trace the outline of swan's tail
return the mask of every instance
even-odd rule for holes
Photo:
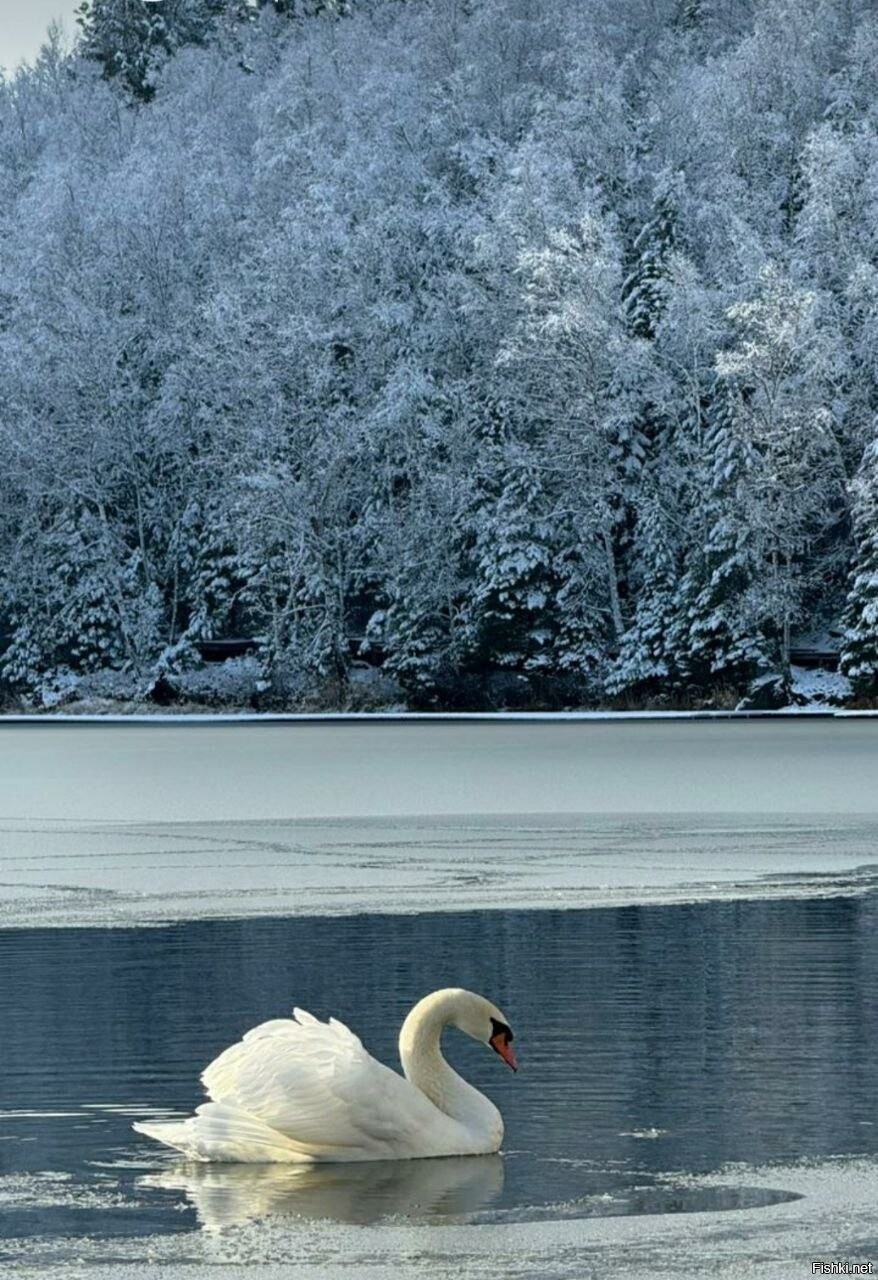
[[[209,1102],[199,1107],[195,1115],[183,1121],[167,1122],[139,1122],[132,1124],[134,1130],[175,1149],[191,1160],[206,1162],[267,1163],[312,1163],[317,1154],[305,1144],[299,1143],[247,1112],[222,1103]]]

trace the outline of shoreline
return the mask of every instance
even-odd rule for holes
[[[657,710],[627,711],[605,710],[561,711],[420,712],[416,711],[334,712],[207,712],[67,713],[45,712],[0,714],[0,725],[81,724],[115,725],[146,724],[227,724],[294,723],[298,724],[365,723],[460,723],[481,722],[524,723],[632,722],[639,721],[743,720],[860,719],[878,718],[878,709],[789,707],[773,710]]]

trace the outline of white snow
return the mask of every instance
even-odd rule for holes
[[[256,723],[308,723],[431,722],[462,723],[477,721],[508,723],[550,723],[606,721],[633,722],[644,720],[742,720],[783,718],[794,714],[823,718],[853,714],[878,718],[878,710],[849,711],[831,706],[809,708],[792,705],[778,710],[653,710],[621,711],[605,709],[534,712],[497,711],[493,712],[424,712],[395,709],[386,711],[297,713],[293,712],[202,712],[80,713],[0,714],[0,725],[86,724],[111,725]],[[819,672],[808,672],[809,676],[818,676]]]
[[[791,685],[793,694],[806,700],[809,709],[831,709],[843,703],[852,696],[853,691],[849,680],[842,673],[819,668],[809,669],[792,665],[791,670]]]

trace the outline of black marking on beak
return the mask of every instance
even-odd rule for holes
[[[491,1019],[492,1031],[488,1042],[492,1041],[499,1035],[503,1036],[506,1043],[512,1042],[514,1038],[514,1034],[508,1025],[492,1017]]]
[[[517,1063],[515,1055],[510,1046],[514,1037],[511,1028],[506,1024],[496,1019],[491,1018],[492,1032],[489,1041],[490,1046],[507,1064],[513,1071],[517,1071]]]

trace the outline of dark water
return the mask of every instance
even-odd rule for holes
[[[749,1163],[878,1151],[878,895],[864,897],[603,910],[210,922],[153,929],[11,931],[0,933],[0,1188],[7,1187],[0,1237],[189,1231],[197,1220],[214,1226],[277,1212],[369,1222],[392,1214],[429,1222],[741,1207],[769,1202],[772,1194],[729,1183],[726,1189],[680,1190],[666,1174],[709,1171],[731,1160]],[[376,1056],[395,1065],[397,1028],[412,1002],[431,989],[459,984],[487,994],[503,1008],[515,1028],[521,1070],[514,1076],[485,1048],[449,1031],[445,1049],[457,1068],[498,1103],[507,1122],[503,1157],[322,1168],[183,1167],[171,1154],[129,1131],[131,1119],[165,1111],[187,1113],[201,1100],[197,1075],[211,1058],[252,1024],[287,1013],[294,1004],[347,1021]],[[109,1209],[92,1192],[121,1199]]]

